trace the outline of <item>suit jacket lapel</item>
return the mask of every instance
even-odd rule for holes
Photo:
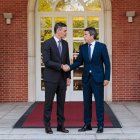
[[[88,60],[89,61],[90,61],[89,57],[89,53],[88,50],[89,52],[88,48],[88,44],[86,42],[85,47],[85,51],[86,57]]]
[[[93,51],[91,60],[91,62],[96,52],[97,46],[97,42],[95,42],[94,50]]]
[[[64,54],[64,52],[65,48],[63,47],[65,47],[62,39],[62,47],[61,56],[61,60],[63,58]]]
[[[57,53],[60,58],[60,54],[58,49],[57,44],[53,36],[52,38],[52,45],[55,49],[55,50]]]

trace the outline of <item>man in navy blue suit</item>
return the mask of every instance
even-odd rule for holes
[[[94,95],[96,107],[96,112],[97,124],[98,128],[97,129],[97,133],[101,133],[103,132],[104,124],[104,86],[106,86],[109,84],[110,76],[110,62],[108,53],[106,45],[102,43],[96,41],[97,33],[94,27],[89,27],[84,30],[84,37],[86,44],[81,45],[80,47],[80,51],[78,56],[74,63],[71,65],[65,65],[63,66],[63,70],[66,71],[73,70],[82,65],[84,65],[82,78],[83,82],[83,90],[84,110],[84,126],[77,131],[82,132],[89,130],[92,130],[91,122],[92,118],[92,92]]]

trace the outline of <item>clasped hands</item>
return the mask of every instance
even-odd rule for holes
[[[62,64],[61,67],[63,70],[63,71],[68,72],[70,69],[69,65],[65,64],[66,65]]]

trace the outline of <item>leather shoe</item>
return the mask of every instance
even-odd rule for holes
[[[65,127],[61,126],[58,126],[57,129],[57,131],[65,133],[69,133],[69,129],[68,131]]]
[[[97,133],[103,133],[103,127],[100,126],[99,128],[98,126]]]
[[[77,131],[82,132],[92,130],[92,129],[91,125],[85,125]]]
[[[49,134],[53,134],[53,132],[51,128],[52,127],[46,127],[45,130],[45,132]]]

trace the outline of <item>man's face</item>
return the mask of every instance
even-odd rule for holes
[[[67,36],[67,27],[61,27],[63,28],[59,28],[58,31],[59,36],[63,39],[64,38]]]
[[[93,36],[90,36],[89,31],[84,31],[84,38],[86,43],[90,43],[94,41],[94,40]]]

